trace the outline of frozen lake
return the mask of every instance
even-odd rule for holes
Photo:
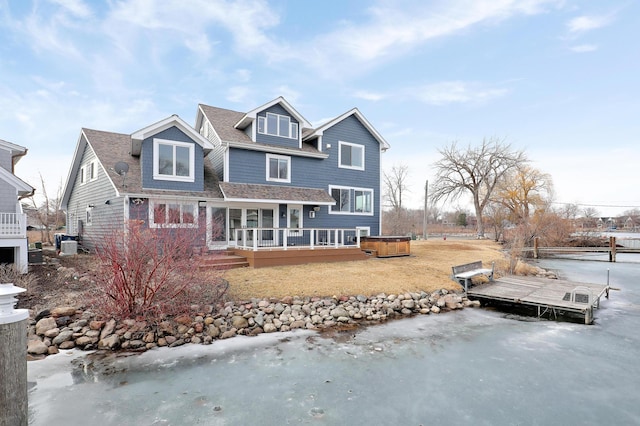
[[[470,309],[446,314],[415,317],[327,337],[313,332],[284,333],[217,341],[211,346],[190,345],[182,348],[156,350],[108,363],[114,372],[105,375],[72,366],[87,355],[80,352],[70,352],[29,364],[30,397],[30,425],[275,425],[298,424],[329,425],[401,425],[440,424],[457,425],[640,424],[640,279],[640,263],[615,263],[569,260],[546,260],[540,266],[559,270],[565,279],[605,283],[607,267],[611,269],[611,285],[622,290],[612,292],[610,301],[604,298],[593,325],[531,320],[482,309]]]

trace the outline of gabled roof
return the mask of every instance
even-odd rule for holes
[[[338,123],[353,115],[357,118],[360,122],[374,137],[380,145],[382,151],[385,151],[391,147],[386,141],[369,122],[356,107],[353,109],[331,120],[309,133],[304,134],[303,141],[309,140],[322,135],[324,131],[332,127]]]
[[[34,192],[34,188],[19,178],[9,171],[1,167],[0,168],[0,180],[4,181],[16,188],[19,197],[29,196]]]
[[[246,113],[234,126],[235,128],[242,129],[246,128],[248,125],[256,119],[258,113],[275,105],[279,104],[299,122],[301,128],[307,128],[312,127],[310,123],[294,108],[281,96],[265,104]]]
[[[101,131],[83,128],[81,132],[62,196],[61,207],[66,209],[75,182],[75,178],[81,166],[82,156],[87,146],[94,152],[102,169],[111,182],[118,196],[125,195],[139,196],[150,195],[161,195],[169,197],[197,197],[222,199],[222,194],[218,186],[218,180],[209,158],[205,156],[204,167],[204,191],[200,192],[143,189],[140,157],[131,155],[130,150],[132,143],[132,137],[125,134]],[[121,160],[129,165],[129,170],[124,178],[114,171],[114,165]]]
[[[244,142],[253,143],[250,136],[243,131],[234,127],[237,122],[242,119],[245,114],[241,112],[200,104],[199,106],[196,127],[200,126],[202,117],[205,117],[211,124],[216,134],[221,141],[226,142]]]
[[[11,155],[12,159],[12,164],[15,165],[19,160],[21,158],[27,153],[27,148],[21,146],[4,140],[0,139],[0,149],[4,149],[9,151]]]
[[[131,136],[131,155],[140,155],[142,145],[142,141],[167,129],[175,126],[197,143],[202,146],[205,154],[206,155],[214,148],[210,141],[205,138],[201,135],[192,127],[179,117],[179,116],[175,114],[146,127],[135,132]]]
[[[294,148],[255,142],[243,131],[233,126],[246,114],[236,111],[200,104],[198,108],[196,123],[196,127],[202,126],[202,119],[205,118],[209,121],[218,140],[226,145],[237,148],[299,156],[321,158],[327,158],[328,155],[321,152],[311,145],[303,143],[300,148]]]

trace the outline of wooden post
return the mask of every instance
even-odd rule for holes
[[[610,237],[609,246],[610,246],[609,259],[610,262],[616,262],[616,237],[611,236],[613,237]]]
[[[538,259],[538,249],[539,237],[535,237],[534,240],[534,250],[533,255],[534,253],[534,259]]]
[[[17,299],[13,296],[26,290],[10,284],[0,284],[0,415],[0,426],[26,426],[28,422],[27,366],[26,356],[27,338],[27,327],[28,309],[13,310]]]

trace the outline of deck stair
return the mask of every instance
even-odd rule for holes
[[[238,255],[237,256],[233,250],[221,250],[217,251],[211,251],[201,256],[199,260],[199,268],[202,269],[213,268],[228,269],[248,267],[249,263],[246,257]]]

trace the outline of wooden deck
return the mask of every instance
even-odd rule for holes
[[[468,290],[467,294],[469,298],[483,299],[517,305],[523,305],[537,308],[538,318],[546,314],[557,316],[558,313],[565,312],[584,317],[585,324],[591,324],[593,320],[593,310],[598,308],[600,299],[604,294],[608,299],[610,287],[606,284],[579,283],[571,281],[532,277],[524,277],[508,276],[486,283],[475,286]]]

